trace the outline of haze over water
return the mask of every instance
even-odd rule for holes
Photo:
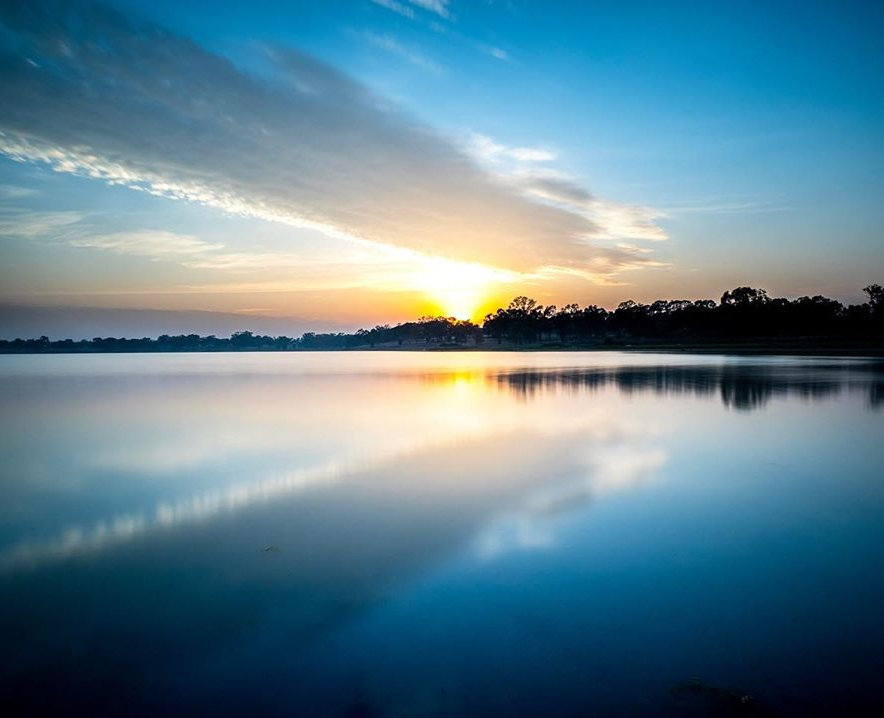
[[[869,360],[594,353],[353,353],[0,356],[0,633],[5,639],[0,684],[7,714],[400,716],[673,715],[877,715],[884,705],[879,686],[884,672],[884,481],[884,372]]]

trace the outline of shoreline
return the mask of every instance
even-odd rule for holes
[[[549,342],[531,344],[495,343],[491,341],[481,344],[392,345],[315,349],[284,349],[268,347],[233,349],[228,347],[215,349],[205,348],[172,349],[167,347],[152,349],[123,349],[105,350],[89,348],[56,348],[45,350],[0,350],[0,355],[143,354],[232,353],[269,353],[408,352],[420,353],[433,352],[516,352],[520,353],[581,352],[621,352],[683,354],[709,354],[839,356],[868,357],[873,358],[884,357],[884,340],[824,342],[755,339],[743,341],[693,342],[659,342],[647,341],[598,343],[571,343]]]

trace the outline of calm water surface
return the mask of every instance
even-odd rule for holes
[[[884,374],[871,361],[602,353],[524,354],[303,353],[301,354],[0,356],[0,699],[4,715],[570,716],[699,715],[884,715]]]

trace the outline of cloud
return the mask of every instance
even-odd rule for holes
[[[0,198],[7,199],[17,199],[39,195],[39,191],[35,189],[11,185],[0,185]]]
[[[488,46],[483,48],[488,54],[497,59],[506,62],[510,61],[511,57],[508,52],[498,47],[492,46]]]
[[[374,46],[401,57],[416,66],[438,75],[443,73],[441,66],[420,54],[406,47],[389,34],[378,34],[370,32],[364,32],[363,37]]]
[[[414,11],[408,6],[394,0],[371,0],[373,3],[409,18],[410,19],[414,19],[415,15]]]
[[[658,219],[666,218],[665,214],[649,207],[610,201],[593,196],[581,185],[558,173],[534,173],[528,172],[521,175],[519,182],[528,194],[583,214],[599,228],[596,237],[607,239],[628,239],[650,241],[661,241],[668,238],[667,234],[657,223]]]
[[[771,202],[767,200],[731,200],[714,198],[710,200],[700,200],[674,203],[670,203],[666,208],[668,214],[677,216],[687,214],[752,214],[787,211],[792,210],[791,206]]]
[[[405,263],[399,252],[370,246],[349,248],[347,252],[336,252],[333,257],[302,256],[298,253],[266,250],[258,246],[244,250],[234,250],[219,242],[209,242],[192,235],[153,229],[144,229],[107,233],[95,233],[89,225],[64,223],[63,226],[72,228],[61,237],[74,247],[112,252],[118,254],[176,263],[188,268],[210,270],[228,273],[262,271],[262,279],[255,288],[275,286],[290,290],[294,287],[319,289],[354,285],[353,268],[358,268],[362,283],[383,285],[382,278],[395,267],[395,259]],[[37,221],[34,231],[48,237],[57,236],[51,223]],[[273,277],[281,275],[288,278],[282,283]],[[60,218],[55,226],[62,226]]]
[[[536,174],[523,174],[523,183],[526,190],[544,199],[563,204],[580,207],[589,205],[593,200],[593,196],[583,187],[558,173]]]
[[[506,159],[522,162],[548,162],[557,159],[557,153],[549,149],[526,147],[511,147],[495,142],[492,138],[475,132],[470,139],[468,151],[481,161],[490,162],[496,162]]]
[[[405,2],[400,2],[397,0],[370,0],[375,4],[390,10],[411,19],[415,19],[416,15],[411,6],[417,7],[421,9],[435,14],[447,20],[453,20],[454,18],[449,9],[449,0],[405,0]]]
[[[222,248],[223,245],[203,241],[193,236],[165,231],[145,230],[132,231],[82,237],[71,239],[70,243],[74,246],[108,250],[118,253],[146,257],[158,260],[188,260]]]
[[[446,19],[452,19],[452,15],[448,7],[449,5],[449,0],[407,0],[413,5],[434,13]]]
[[[0,151],[17,160],[45,162],[58,171],[95,178],[165,197],[196,202],[234,214],[319,230],[332,237],[526,272],[556,267],[576,273],[603,265],[612,273],[635,259],[629,252],[598,248],[591,242],[600,229],[585,211],[541,201],[489,171],[442,136],[343,73],[290,48],[267,51],[267,75],[253,76],[187,39],[99,4],[11,2],[0,7],[2,55],[0,59],[0,93],[17,101],[0,104]],[[542,161],[553,153],[517,147],[508,154],[521,161]]]
[[[39,212],[12,209],[0,212],[0,236],[27,239],[34,239],[48,235],[57,235],[66,231],[84,219],[85,214],[73,211]]]
[[[594,226],[593,239],[625,239],[649,241],[660,241],[668,238],[666,232],[657,224],[658,220],[666,218],[667,214],[646,206],[615,202],[594,196],[578,182],[563,173],[549,167],[537,168],[538,163],[545,165],[558,159],[558,153],[545,148],[515,147],[504,145],[483,134],[473,133],[469,139],[466,149],[475,158],[526,195],[556,207],[585,217]]]

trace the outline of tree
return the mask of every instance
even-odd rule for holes
[[[884,311],[884,287],[878,284],[873,284],[863,288],[863,291],[869,296],[869,303],[873,314],[877,314]]]
[[[762,289],[757,289],[749,287],[738,287],[723,294],[721,298],[721,305],[739,307],[755,306],[767,303],[769,299],[767,292]]]

